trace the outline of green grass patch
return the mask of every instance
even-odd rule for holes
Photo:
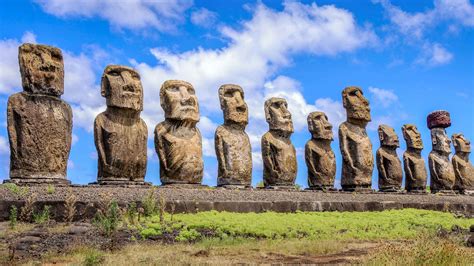
[[[212,230],[218,238],[223,238],[245,237],[263,239],[292,239],[297,238],[320,239],[342,239],[379,240],[412,239],[421,233],[426,234],[435,233],[437,229],[442,228],[450,229],[454,224],[466,229],[474,222],[473,218],[459,218],[450,213],[413,209],[404,209],[402,210],[390,210],[379,212],[312,212],[278,213],[273,212],[259,213],[237,213],[210,211],[193,214],[174,214],[172,223],[167,223],[175,230],[184,231],[182,240],[186,238],[194,240],[200,236],[194,232],[207,231]],[[161,234],[164,230],[158,216],[148,218],[141,235],[150,235]],[[169,219],[169,214],[164,218]]]

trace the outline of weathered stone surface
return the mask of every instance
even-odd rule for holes
[[[429,129],[438,128],[446,128],[451,126],[450,114],[446,111],[440,110],[439,111],[435,111],[431,113],[427,116],[427,125]]]
[[[294,186],[297,170],[296,151],[290,139],[291,134],[294,132],[292,119],[285,99],[273,97],[265,101],[265,114],[266,120],[269,125],[269,131],[263,135],[261,141],[262,157],[264,165],[263,177],[264,185],[266,188],[277,187]]]
[[[379,189],[381,191],[399,191],[401,188],[403,177],[401,162],[397,154],[396,150],[399,146],[399,139],[394,130],[394,129],[386,125],[380,125],[378,129],[379,138],[380,142],[380,148],[377,150],[376,155],[377,167],[378,171]]]
[[[452,162],[456,179],[455,182],[455,187],[459,192],[467,194],[474,194],[474,168],[472,164],[469,160],[469,156],[471,152],[471,148],[470,141],[465,138],[463,134],[452,134],[452,141],[456,152],[452,159]]]
[[[126,66],[110,65],[105,68],[102,78],[101,91],[102,96],[106,98],[107,109],[96,117],[94,124],[94,138],[98,156],[98,184],[144,184],[144,178],[146,173],[147,157],[147,137],[148,133],[146,124],[140,117],[140,113],[143,109],[143,91],[139,74],[134,70]]]
[[[341,185],[343,189],[349,191],[354,190],[367,189],[371,189],[371,181],[374,163],[374,159],[372,153],[372,145],[366,131],[367,123],[371,121],[370,109],[368,100],[364,97],[361,89],[357,87],[347,87],[342,91],[343,105],[347,113],[347,120],[340,125],[339,130],[339,141],[342,158],[342,166]]]
[[[249,138],[244,129],[248,123],[248,107],[244,100],[244,94],[243,90],[239,85],[227,84],[219,87],[219,96],[221,108],[224,113],[224,124],[217,128],[215,134],[215,147],[218,163],[218,169],[217,186],[251,186],[252,167],[251,148]]]
[[[176,80],[169,80],[164,82],[160,90],[160,99],[161,105],[165,113],[165,120],[157,125],[155,129],[155,146],[160,162],[160,177],[162,184],[200,184],[203,176],[202,141],[200,130],[195,126],[199,120],[199,107],[197,98],[193,86],[188,82]]]
[[[311,189],[333,189],[336,171],[336,164],[335,155],[331,147],[331,143],[333,139],[332,125],[329,122],[325,113],[321,112],[313,112],[308,115],[307,121],[308,123],[308,128],[311,133],[312,137],[305,145],[305,160],[308,170],[308,184]]]
[[[449,159],[449,156],[451,152],[450,141],[449,137],[448,137],[444,128],[439,127],[431,129],[432,149],[429,155],[429,163],[431,182],[430,188],[432,193],[443,192],[452,192],[454,186],[455,180],[455,176],[453,166]]]
[[[415,125],[409,124],[405,124],[402,128],[403,135],[406,142],[407,150],[404,152],[403,157],[405,176],[405,187],[408,192],[425,192],[426,190],[427,172],[426,168],[425,161],[421,155],[421,152],[423,148],[423,144],[420,133]]]
[[[7,126],[10,144],[10,182],[21,183],[53,183],[64,184],[70,182],[66,180],[67,164],[70,152],[72,132],[72,111],[70,106],[59,98],[64,89],[64,70],[61,50],[50,46],[29,44],[23,44],[19,49],[19,58],[22,81],[24,91],[10,96],[7,105]]]

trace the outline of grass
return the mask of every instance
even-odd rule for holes
[[[270,212],[257,214],[253,213],[235,213],[211,211],[194,214],[175,214],[172,229],[181,230],[213,231],[218,238],[237,237],[245,237],[263,239],[305,238],[326,240],[331,239],[385,240],[392,239],[413,239],[421,233],[433,233],[440,228],[450,229],[454,224],[466,229],[474,223],[474,219],[458,218],[449,213],[412,209],[403,210],[390,210],[379,212],[313,212],[279,213]],[[165,231],[157,215],[146,219],[145,225],[142,230],[149,235],[153,234],[152,229],[158,235]]]

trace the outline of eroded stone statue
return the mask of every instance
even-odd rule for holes
[[[472,164],[469,160],[469,156],[471,152],[471,148],[470,141],[465,138],[463,134],[452,134],[452,141],[456,152],[452,159],[452,162],[456,179],[455,183],[455,187],[460,193],[467,194],[474,194],[474,168]]]
[[[393,192],[400,191],[402,183],[403,177],[401,162],[397,154],[396,150],[399,146],[399,139],[393,128],[389,126],[385,125],[380,125],[378,129],[379,138],[380,142],[380,147],[376,153],[376,157],[378,173],[379,186],[379,190],[383,192]]]
[[[160,90],[160,102],[165,114],[165,120],[157,125],[155,129],[155,146],[160,162],[160,177],[162,184],[200,184],[203,176],[202,140],[200,131],[196,126],[200,118],[198,101],[193,86],[188,82],[177,80],[169,80],[164,82]]]
[[[423,144],[420,133],[415,125],[409,124],[405,124],[402,128],[403,135],[406,142],[407,150],[404,152],[403,157],[405,176],[405,187],[408,192],[418,193],[422,193],[426,192],[427,171],[426,168],[425,161],[421,155],[421,151],[423,150]]]
[[[451,152],[450,141],[449,137],[447,136],[445,128],[451,126],[449,113],[445,111],[435,111],[430,114],[427,119],[429,129],[431,130],[432,150],[429,155],[429,165],[431,181],[430,188],[432,193],[442,192],[445,193],[452,193],[455,182],[455,176],[453,166],[449,159],[449,156]]]
[[[114,65],[110,65],[106,67],[102,76],[101,87],[101,95],[106,98],[107,109],[96,117],[94,124],[94,140],[98,155],[98,183],[108,185],[114,184],[141,185],[145,184],[144,179],[146,173],[147,157],[147,139],[148,131],[145,122],[140,118],[140,114],[143,109],[143,91],[139,74],[131,68],[124,66]]]
[[[331,143],[333,140],[332,126],[329,122],[325,113],[321,112],[311,112],[307,118],[308,128],[312,136],[312,138],[305,144],[305,160],[308,170],[308,184],[310,189],[320,190],[333,189],[336,171],[336,166],[335,155],[331,148]]]
[[[342,189],[347,191],[362,190],[370,190],[374,161],[372,151],[372,145],[366,131],[366,126],[371,120],[370,109],[368,100],[364,97],[361,89],[357,87],[346,87],[342,93],[343,105],[346,110],[347,116],[347,120],[340,125],[339,130],[339,136],[340,148],[342,156],[342,168],[341,183]]]
[[[71,147],[72,129],[72,111],[70,105],[59,98],[64,93],[64,71],[63,58],[61,50],[52,46],[30,44],[26,43],[19,47],[19,63],[22,80],[23,92],[11,95],[8,100],[7,113],[7,124],[10,146],[10,182],[19,183],[42,183],[67,184],[70,182],[66,179],[67,171],[67,165]]]
[[[263,135],[261,142],[262,156],[264,167],[263,176],[264,186],[267,188],[293,188],[297,172],[297,168],[296,151],[290,139],[291,134],[294,132],[292,119],[285,99],[273,97],[265,101],[265,114],[266,120],[269,125],[269,131]]]
[[[244,94],[243,90],[239,85],[227,84],[219,87],[219,96],[221,108],[224,113],[224,124],[217,128],[215,134],[215,147],[218,163],[218,172],[217,185],[229,187],[251,187],[252,166],[251,149],[249,138],[244,129],[248,123],[248,107],[244,100]]]

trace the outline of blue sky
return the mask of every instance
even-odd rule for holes
[[[421,131],[425,147],[422,154],[426,159],[431,148],[430,134],[426,126],[426,115],[433,110],[445,109],[451,113],[452,125],[447,131],[449,135],[461,132],[469,139],[474,140],[474,5],[466,0],[404,1],[248,1],[211,1],[173,0],[159,1],[123,0],[119,1],[69,0],[5,0],[0,11],[0,104],[3,110],[0,114],[0,180],[8,178],[9,152],[6,128],[6,102],[9,95],[22,90],[17,57],[18,46],[24,41],[57,46],[63,50],[65,61],[65,93],[62,98],[72,106],[74,117],[73,142],[67,175],[72,182],[84,184],[96,180],[97,156],[91,130],[95,116],[105,109],[105,99],[100,96],[100,75],[107,64],[121,64],[134,67],[140,72],[145,95],[143,117],[149,130],[147,181],[159,184],[159,165],[152,139],[155,125],[163,119],[163,112],[159,104],[159,88],[166,79],[183,79],[194,84],[200,102],[201,120],[198,125],[203,135],[205,169],[204,184],[216,185],[217,165],[213,144],[214,130],[223,120],[216,91],[221,84],[236,83],[244,87],[251,120],[246,130],[251,138],[254,165],[253,185],[262,180],[262,164],[260,152],[260,139],[268,127],[264,119],[263,104],[265,99],[273,95],[287,98],[296,131],[291,138],[298,152],[298,185],[307,186],[307,170],[304,161],[304,146],[310,135],[307,130],[306,117],[309,112],[319,110],[326,112],[336,132],[339,124],[345,120],[345,113],[341,103],[341,90],[348,85],[360,86],[371,103],[373,120],[367,128],[375,150],[380,146],[376,130],[379,123],[393,126],[401,139],[400,156],[406,148],[400,132],[404,123],[415,123]],[[332,145],[337,157],[337,179],[340,178],[341,161],[337,137]],[[373,183],[376,188],[377,172],[374,168]]]

